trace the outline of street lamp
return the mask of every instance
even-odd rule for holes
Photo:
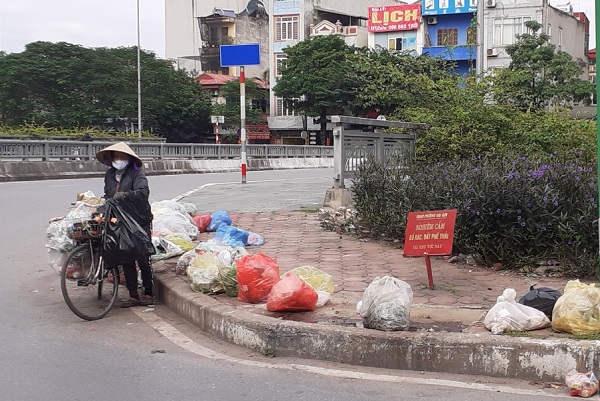
[[[137,0],[137,87],[138,109],[138,137],[141,138],[143,126],[142,122],[141,99],[141,72],[140,49],[140,11],[139,0]]]

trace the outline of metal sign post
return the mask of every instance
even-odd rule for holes
[[[240,67],[240,75],[239,79],[240,85],[240,129],[241,151],[241,161],[242,183],[246,184],[247,157],[246,150],[246,131],[245,127],[246,113],[245,86],[245,66],[252,65],[260,65],[260,44],[245,44],[241,45],[220,45],[220,59],[221,67]]]
[[[225,123],[224,122],[224,116],[211,116],[211,123],[214,124],[215,141],[215,145],[220,143],[219,136],[219,124]]]

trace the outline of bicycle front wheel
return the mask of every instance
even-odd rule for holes
[[[106,316],[116,301],[118,294],[118,285],[119,277],[117,269],[104,269],[103,262],[99,252],[90,244],[82,244],[71,251],[66,260],[61,272],[61,287],[63,296],[67,305],[74,314],[85,320],[96,320]]]

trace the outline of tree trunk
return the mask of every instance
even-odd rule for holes
[[[320,111],[319,119],[320,125],[320,132],[318,136],[317,137],[317,145],[322,145],[325,143],[327,136],[327,109],[323,107]]]

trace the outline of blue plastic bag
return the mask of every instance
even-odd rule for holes
[[[221,224],[216,231],[214,239],[219,241],[226,245],[230,246],[234,248],[240,246],[244,247],[248,243],[249,232],[230,225],[225,224]]]
[[[211,214],[211,221],[207,227],[205,231],[217,231],[221,224],[224,224],[228,226],[232,224],[232,220],[227,212],[223,210],[219,210]]]

